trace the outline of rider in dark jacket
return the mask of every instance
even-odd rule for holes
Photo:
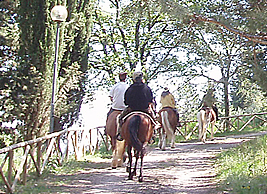
[[[149,114],[153,117],[152,113],[149,110],[149,104],[153,102],[153,94],[151,90],[147,85],[148,84],[143,83],[143,76],[142,72],[134,72],[133,77],[133,82],[134,82],[126,91],[124,97],[124,102],[127,106],[122,113],[119,118],[120,121],[119,124],[117,139],[122,141],[120,134],[122,122],[122,118],[132,111],[141,111]]]
[[[143,111],[147,112],[146,110],[149,106],[149,104],[153,102],[153,95],[151,90],[146,84],[142,82],[142,73],[138,72],[135,72],[133,77],[134,81],[134,82],[126,91],[124,97],[124,103],[134,111],[136,110],[139,111]]]

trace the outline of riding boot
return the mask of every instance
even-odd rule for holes
[[[117,134],[116,137],[118,141],[123,141],[123,138],[121,136],[121,131],[123,123],[123,119],[130,111],[131,113],[131,109],[128,107],[126,107],[120,115],[119,118],[117,130]]]
[[[213,106],[212,107],[216,115],[216,120],[220,120],[218,116],[218,109],[215,105]]]
[[[117,131],[117,134],[116,139],[119,141],[123,141],[123,137],[122,139],[121,134],[122,122],[123,121],[119,120]]]
[[[176,108],[173,108],[174,112],[176,113],[177,119],[177,127],[182,127],[182,126],[179,120],[179,114]]]
[[[159,130],[157,129],[161,128],[161,125],[157,119],[156,114],[150,109],[146,109],[148,110],[143,110],[143,112],[148,113],[151,117],[153,119],[153,123],[155,123],[155,125],[153,124],[154,131],[155,130]]]

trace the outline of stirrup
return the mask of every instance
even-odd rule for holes
[[[123,141],[123,138],[122,138],[120,133],[118,133],[116,137],[117,140],[119,141]]]

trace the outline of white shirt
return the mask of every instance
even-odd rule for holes
[[[112,97],[113,101],[112,102],[112,108],[116,110],[125,110],[123,109],[127,106],[124,103],[124,94],[125,92],[129,86],[124,82],[119,82],[113,86],[110,92],[109,96]]]

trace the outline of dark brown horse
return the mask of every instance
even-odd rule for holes
[[[122,111],[116,110],[109,115],[107,120],[106,123],[106,132],[109,137],[110,137],[111,147],[113,153],[113,157],[111,165],[112,168],[114,169],[123,165],[124,158],[126,158],[125,151],[125,141],[117,141],[116,134],[117,136],[117,123],[118,117]]]
[[[199,140],[205,143],[206,139],[206,135],[207,129],[210,123],[211,127],[211,139],[213,139],[214,131],[214,127],[216,120],[216,114],[212,108],[208,107],[204,107],[198,112],[197,117],[199,125]]]
[[[127,172],[129,172],[128,180],[132,180],[135,175],[139,157],[140,157],[141,161],[140,168],[139,182],[142,182],[143,180],[142,170],[143,166],[143,160],[145,153],[145,148],[151,138],[153,134],[153,123],[149,115],[145,113],[141,112],[131,112],[127,117],[123,125],[122,124],[122,129],[121,134],[123,138],[126,141],[129,164],[127,167]],[[136,158],[136,159],[133,171],[132,170],[132,148],[134,148],[134,154]]]
[[[160,122],[162,127],[159,130],[159,143],[158,145],[160,149],[165,150],[167,138],[169,140],[171,144],[171,148],[175,148],[175,132],[177,124],[177,116],[173,109],[170,107],[163,107],[159,112],[159,122]]]

